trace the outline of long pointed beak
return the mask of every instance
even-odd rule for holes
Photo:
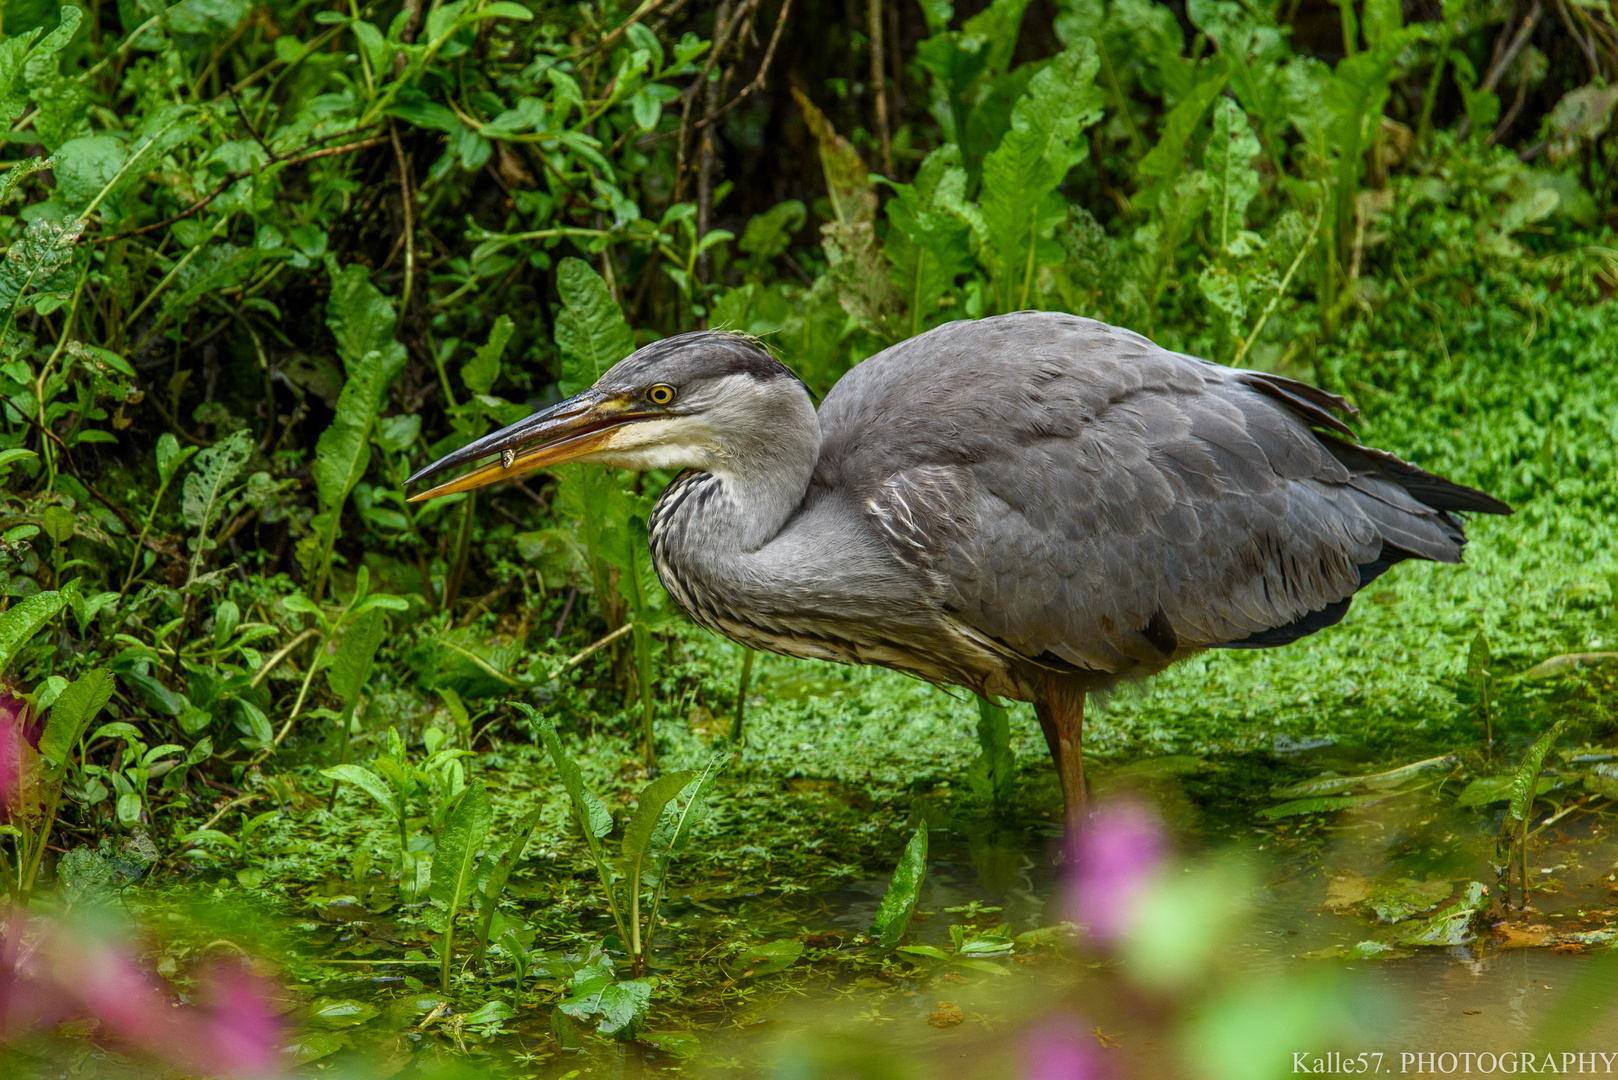
[[[410,497],[409,501],[417,502],[476,488],[581,457],[601,447],[615,428],[645,418],[647,414],[629,411],[628,403],[593,388],[471,443],[414,473],[407,481],[407,485],[498,453],[498,459],[459,477]]]

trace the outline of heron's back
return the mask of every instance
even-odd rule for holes
[[[1501,503],[1341,437],[1349,432],[1329,411],[1347,403],[1305,384],[1169,353],[1133,332],[1062,314],[1029,312],[949,324],[890,348],[853,369],[828,394],[820,410],[823,446],[808,500],[833,496],[861,506],[900,560],[933,582],[944,617],[1037,664],[1116,674],[1156,669],[1198,647],[1280,645],[1338,620],[1355,590],[1400,558],[1458,562],[1465,535],[1451,511],[1509,512]]]

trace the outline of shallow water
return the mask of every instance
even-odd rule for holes
[[[1327,748],[1217,762],[1162,757],[1095,774],[1098,799],[1151,806],[1173,842],[1156,890],[1194,889],[1185,898],[1147,913],[1142,936],[1166,955],[1091,945],[1069,924],[1051,946],[1024,948],[968,966],[878,952],[865,938],[888,883],[885,876],[851,880],[820,893],[789,896],[738,895],[685,878],[667,913],[686,929],[725,926],[752,942],[795,936],[809,949],[787,972],[753,980],[738,975],[721,996],[695,1008],[680,1000],[678,955],[667,947],[657,974],[675,979],[658,992],[646,1042],[617,1047],[585,1036],[580,1051],[555,1051],[550,1016],[561,987],[530,997],[501,1034],[437,1027],[438,1046],[459,1038],[487,1052],[488,1074],[609,1077],[662,1074],[807,1080],[824,1078],[1021,1077],[1058,1080],[1087,1076],[1259,1078],[1315,1071],[1455,1075],[1508,1071],[1546,1071],[1544,1053],[1618,1052],[1618,950],[1586,936],[1618,927],[1618,835],[1610,817],[1572,812],[1543,830],[1530,845],[1530,908],[1500,896],[1493,841],[1503,811],[1457,809],[1437,778],[1412,792],[1337,813],[1262,821],[1252,815],[1271,785],[1320,771],[1363,772],[1367,765]],[[951,951],[951,924],[977,932],[1003,922],[1012,934],[1063,925],[1069,918],[1055,825],[1004,820],[938,793],[916,798],[911,820],[931,823],[927,875],[907,942]],[[434,1054],[435,1030],[411,1031],[435,1001],[429,969],[379,964],[367,979],[346,978],[318,988],[325,995],[376,1001],[383,1015],[346,1033],[352,1049],[329,1058],[331,1069],[370,1076],[378,1059],[402,1064]],[[1460,946],[1396,948],[1373,960],[1327,956],[1397,929],[1369,908],[1377,889],[1417,890],[1420,920],[1458,899],[1473,881],[1490,889],[1475,937]],[[1034,1061],[1053,1038],[1091,1072],[1065,1073]],[[1618,1071],[1616,1057],[1569,1059],[1574,1073]],[[426,993],[402,993],[403,971],[429,982]],[[489,993],[510,995],[511,980],[492,980]]]

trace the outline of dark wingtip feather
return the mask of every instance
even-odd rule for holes
[[[1332,414],[1339,411],[1357,419],[1360,412],[1344,398],[1299,381],[1267,373],[1243,370],[1239,378],[1246,385],[1280,402],[1302,417],[1310,425],[1329,429],[1351,438],[1355,437],[1354,431]]]

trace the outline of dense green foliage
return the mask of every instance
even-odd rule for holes
[[[1347,626],[1280,651],[1199,657],[1097,709],[1087,739],[1098,756],[1235,754],[1327,737],[1378,756],[1459,750],[1495,805],[1513,794],[1496,782],[1554,721],[1578,744],[1610,734],[1613,668],[1571,667],[1551,680],[1513,678],[1549,655],[1609,651],[1618,635],[1618,252],[1612,242],[1618,37],[1612,12],[1584,0],[1531,9],[1449,0],[1415,22],[1410,6],[1088,0],[861,6],[661,3],[456,2],[250,6],[238,0],[83,6],[8,2],[0,29],[0,242],[0,671],[44,726],[1,810],[0,876],[11,899],[43,909],[81,907],[151,870],[146,907],[201,888],[215,909],[169,947],[191,960],[207,935],[255,936],[235,901],[286,914],[391,910],[388,935],[342,937],[324,917],[261,941],[305,985],[334,979],[307,951],[352,964],[382,949],[455,1001],[453,1043],[496,1038],[512,1007],[478,1008],[483,971],[513,980],[510,1001],[550,1004],[552,1050],[727,1013],[801,958],[854,976],[897,971],[896,954],[805,941],[787,907],[712,908],[757,892],[787,902],[900,865],[875,942],[901,941],[924,876],[927,825],[952,822],[981,866],[1005,866],[1043,838],[1057,795],[1032,718],[882,674],[760,657],[744,744],[727,742],[745,659],[674,612],[646,557],[645,519],[667,477],[577,468],[420,505],[404,502],[403,477],[438,455],[584,387],[639,344],[704,325],[756,335],[821,393],[855,362],[945,321],[1030,308],[1067,310],[1133,327],[1176,349],[1312,380],[1357,402],[1362,437],[1513,503],[1515,518],[1474,522],[1466,568],[1401,567],[1356,604]],[[942,959],[990,966],[1014,944],[971,910]],[[313,1033],[298,1053],[319,1058],[349,1044]],[[1531,780],[1509,810],[1522,825],[1538,793]]]

